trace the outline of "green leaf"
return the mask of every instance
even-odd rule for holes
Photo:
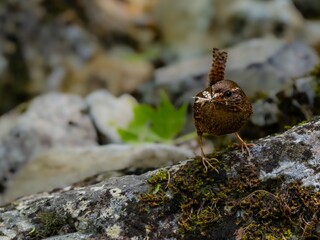
[[[178,109],[173,106],[164,92],[161,92],[161,101],[160,105],[156,108],[152,108],[151,106],[143,104],[137,105],[134,109],[134,116],[132,121],[128,125],[126,129],[118,129],[119,135],[124,142],[136,143],[149,142],[171,142],[182,129],[185,122],[186,113],[187,105],[184,105]]]
[[[161,95],[161,103],[156,110],[154,114],[154,116],[152,128],[153,131],[160,136],[165,139],[173,139],[182,129],[185,123],[186,117],[186,115],[187,105],[185,104],[178,109],[176,110],[169,100],[167,96],[164,92],[161,92],[160,97]]]
[[[122,140],[122,141],[130,143],[137,143],[156,142],[162,142],[166,141],[150,130],[150,125],[139,125],[136,121],[135,123],[131,125],[128,129],[123,129],[119,128],[118,130],[118,134],[119,134]]]
[[[138,138],[137,134],[124,129],[119,128],[118,131],[118,133],[120,137],[123,140],[121,141],[128,142],[136,142]]]
[[[155,194],[159,192],[161,186],[162,185],[158,183],[152,193]]]
[[[134,111],[134,116],[133,120],[129,123],[128,128],[147,125],[152,123],[152,121],[154,114],[154,109],[150,106],[144,104],[140,104],[136,106],[133,111]]]

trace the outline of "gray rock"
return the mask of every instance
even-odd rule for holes
[[[44,239],[46,240],[83,240],[94,239],[93,236],[93,234],[74,233],[72,233],[68,234],[59,236],[55,236],[47,238]]]
[[[172,55],[176,58],[181,59],[199,56],[211,48],[212,45],[218,45],[220,39],[217,37],[211,37],[211,26],[213,17],[215,13],[214,1],[210,0],[194,1],[190,0],[186,0],[182,2],[178,1],[163,0],[158,2],[157,6],[154,10],[154,17],[158,24],[165,46],[164,53],[164,57],[168,59],[172,59]],[[184,20],[180,21],[183,14]]]
[[[248,96],[253,96],[258,93],[263,93],[269,96],[273,96],[281,90],[291,83],[292,79],[302,77],[310,72],[318,62],[318,58],[316,52],[305,44],[298,42],[287,43],[281,40],[273,39],[255,39],[238,45],[228,50],[230,57],[228,58],[226,77],[239,83]]]
[[[278,117],[280,113],[280,111],[276,103],[260,99],[256,101],[253,105],[253,113],[251,117],[251,119],[252,123],[260,127],[269,125],[274,124],[278,122]]]
[[[5,112],[17,105],[23,100],[50,91],[57,91],[77,93],[83,96],[97,89],[106,88],[116,95],[134,91],[138,86],[151,78],[153,70],[151,63],[140,57],[132,48],[143,50],[148,49],[147,42],[154,41],[155,28],[148,23],[143,28],[139,19],[145,10],[138,10],[139,14],[135,11],[130,10],[135,3],[124,4],[111,1],[104,2],[96,1],[87,3],[84,1],[74,2],[62,9],[59,14],[51,14],[51,6],[42,4],[37,0],[29,0],[27,5],[24,1],[19,0],[13,2],[6,0],[1,3],[0,16],[2,20],[0,32],[0,89],[11,89],[1,93],[0,113]],[[115,56],[108,50],[116,46],[128,50],[126,56]],[[125,38],[115,41],[111,40],[108,47],[103,43],[105,39],[120,33]],[[68,20],[59,18],[60,14],[68,13],[71,10],[75,16]],[[76,20],[86,17],[88,25],[85,26]],[[132,44],[128,43],[128,38],[139,44],[131,48]],[[14,3],[15,9],[10,8]],[[6,38],[10,34],[10,39]]]
[[[307,77],[303,77],[295,80],[295,85],[294,85],[297,91],[302,93],[306,94],[309,104],[312,105],[314,104],[315,98],[317,94],[317,89],[318,85],[316,79],[315,81],[314,77],[308,76]]]
[[[273,129],[272,132],[275,132],[277,128],[285,128],[303,120],[311,120],[314,116],[319,114],[317,107],[318,103],[318,91],[319,79],[309,75],[305,77],[299,78],[293,80],[274,96],[261,95],[261,99],[256,100],[253,104],[253,113],[251,117],[251,122],[258,127],[269,127],[269,129]]]
[[[303,76],[310,72],[317,63],[318,59],[316,52],[308,46],[299,42],[294,42],[290,43],[282,40],[271,38],[266,38],[262,39],[255,39],[244,42],[233,47],[227,50],[228,54],[228,59],[226,69],[226,78],[237,82],[244,90],[249,97],[253,97],[257,94],[262,93],[273,96],[291,82],[292,78],[298,78]],[[211,65],[212,57],[210,55],[202,58],[187,60],[156,70],[154,83],[153,83],[141,90],[144,101],[154,104],[157,100],[156,96],[159,89],[165,89],[170,95],[175,97],[177,103],[193,102],[192,97],[207,85],[207,75]]]
[[[162,144],[128,145],[110,144],[108,145],[99,147],[57,148],[45,152],[39,155],[27,163],[10,184],[2,196],[0,194],[0,204],[9,202],[19,197],[43,191],[49,191],[55,188],[61,188],[80,181],[84,179],[102,172],[129,169],[149,169],[167,166],[193,156],[192,150]]]
[[[100,139],[101,143],[117,143],[122,142],[120,138],[117,131],[118,128],[126,128],[126,127],[133,117],[133,108],[137,105],[137,101],[132,96],[128,94],[124,94],[117,98],[109,92],[105,90],[100,90],[95,92],[94,92],[87,96],[86,101],[89,107],[89,112],[97,129],[100,134]]]
[[[57,147],[76,146],[93,146],[97,145],[96,138],[96,133],[92,123],[89,117],[85,112],[86,108],[84,100],[80,96],[54,93],[50,93],[36,98],[29,104],[26,111],[16,120],[15,124],[2,135],[0,141],[0,187],[1,191],[7,183],[20,168],[23,165],[38,154],[50,149]]]
[[[218,1],[217,17],[220,22],[220,29],[224,29],[220,33],[224,43],[228,45],[232,45],[246,39],[271,36],[286,39],[295,39],[301,32],[303,28],[303,18],[298,10],[296,9],[291,1],[275,0],[262,1],[250,0],[228,0],[226,1]]]
[[[155,71],[155,78],[153,82],[150,82],[140,87],[139,91],[141,94],[143,101],[152,104],[157,104],[159,100],[159,90],[164,89],[170,96],[174,96],[175,103],[179,105],[191,101],[193,96],[197,93],[202,90],[206,77],[209,68],[211,63],[211,56],[205,56],[207,57],[186,60],[182,61],[160,68]]]
[[[304,186],[309,186],[313,187],[319,191],[320,189],[320,174],[319,170],[320,160],[319,151],[320,153],[320,147],[318,139],[320,132],[320,122],[318,117],[314,121],[303,126],[291,129],[281,136],[271,137],[261,140],[260,145],[256,150],[256,153],[259,153],[259,161],[268,164],[274,163],[275,160],[277,164],[273,167],[265,165],[265,168],[261,168],[260,175],[261,179],[265,180],[279,176],[284,176],[289,180],[298,180],[302,182]],[[272,158],[266,154],[270,151],[273,151]]]
[[[305,21],[303,36],[303,40],[309,45],[317,47],[320,43],[320,28],[319,30],[320,20],[315,19],[317,20],[311,20]],[[319,5],[320,7],[320,4]]]
[[[212,169],[207,173],[192,168],[204,166],[197,160],[191,160],[164,170],[170,172],[171,178],[159,182],[159,186],[154,189],[149,196],[156,198],[149,203],[159,204],[152,207],[140,197],[149,191],[148,179],[155,174],[160,174],[163,169],[137,176],[128,176],[109,179],[98,184],[79,188],[67,188],[56,192],[38,194],[23,198],[0,208],[0,233],[9,239],[23,239],[27,237],[55,237],[59,239],[68,239],[67,236],[87,234],[94,239],[177,239],[184,238],[212,239],[219,236],[229,239],[235,239],[235,233],[246,227],[246,232],[251,225],[241,222],[247,216],[243,214],[246,209],[241,205],[242,212],[232,210],[238,206],[237,200],[249,205],[249,210],[259,209],[260,204],[254,205],[259,200],[262,205],[266,199],[270,211],[283,211],[276,205],[285,199],[285,206],[290,207],[292,202],[301,204],[296,198],[307,196],[295,190],[296,185],[292,185],[296,181],[301,181],[303,187],[308,187],[320,188],[320,143],[318,139],[320,134],[320,118],[318,117],[309,123],[295,127],[282,134],[265,138],[255,142],[256,146],[251,149],[253,157],[249,163],[246,156],[238,151],[226,152],[217,156],[221,162],[216,164],[219,168],[219,174]],[[180,180],[184,177],[187,184],[199,177],[204,177],[201,187],[207,194],[219,192],[222,188],[235,185],[234,192],[224,192],[229,196],[238,196],[235,202],[224,202],[225,195],[213,195],[213,201],[218,201],[216,206],[202,200],[206,195],[199,195],[199,199],[193,198],[188,215],[183,216],[182,211],[190,206],[184,205],[179,211],[179,205],[183,199],[188,197],[188,190],[195,186],[187,185],[183,192],[176,183],[186,184]],[[285,218],[278,219],[275,215],[276,225],[286,220],[293,239],[299,239],[306,234],[300,227],[310,227],[313,232],[314,236],[319,236],[319,223],[310,218],[308,222],[300,221],[304,225],[293,228],[296,223]],[[209,214],[207,219],[209,223],[202,226],[200,235],[196,227],[187,230],[181,228],[187,225],[192,217],[200,218],[205,211],[221,205],[222,210],[215,215]],[[301,213],[301,208],[308,209],[307,205],[293,205],[295,212],[291,217]],[[298,188],[306,194],[312,194],[312,190]],[[218,222],[210,222],[217,215],[221,214]],[[264,223],[255,222],[256,226],[263,227]],[[258,216],[251,216],[250,223]],[[262,219],[268,215],[268,211],[263,214]],[[263,186],[269,190],[259,189]],[[167,183],[169,187],[162,189]],[[244,188],[239,189],[237,183]],[[315,201],[320,200],[314,195]],[[277,234],[275,231],[268,234]],[[293,187],[291,192],[287,189]]]
[[[158,23],[165,46],[166,47],[163,52],[164,58],[172,59],[172,55],[178,59],[184,59],[199,56],[208,51],[214,46],[219,47],[231,46],[251,38],[275,37],[285,39],[295,39],[302,33],[304,20],[300,13],[295,7],[291,1],[275,0],[262,1],[250,0],[227,0],[223,1],[217,0],[210,0],[194,1],[188,0],[183,2],[173,2],[169,0],[164,0],[159,2],[154,12],[155,19]],[[184,21],[179,21],[182,15],[184,16]]]
[[[151,26],[155,23],[151,15],[153,11],[152,10],[158,5],[159,1],[146,1],[121,3],[112,1],[93,1],[89,2],[83,1],[81,3],[89,24],[95,26],[92,30],[95,34],[103,39],[106,36],[110,36],[117,33],[127,39],[134,41],[138,49],[142,49],[150,45],[154,40],[157,31]],[[113,43],[119,45],[130,45],[124,40],[119,39]],[[111,44],[113,44],[112,40]]]
[[[19,106],[14,110],[0,117],[0,140],[9,133],[12,128],[16,125],[19,118],[21,114],[21,110],[18,110],[24,107]],[[28,104],[21,104],[26,106]],[[23,112],[23,109],[22,110]]]

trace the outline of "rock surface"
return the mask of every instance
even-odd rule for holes
[[[303,35],[305,39],[304,39],[307,44],[316,48],[318,53],[319,53],[320,39],[320,32],[319,28],[320,20],[316,19],[318,20],[310,20],[305,22],[304,33]]]
[[[86,105],[83,99],[76,95],[70,95],[55,93],[51,93],[36,98],[21,110],[24,111],[18,118],[12,113],[12,117],[14,124],[1,135],[0,144],[0,187],[2,193],[5,186],[14,174],[18,172],[21,166],[37,155],[49,149],[57,147],[76,146],[93,146],[97,145],[96,138],[97,138],[95,130],[89,116],[85,113]],[[3,125],[8,126],[6,120]]]
[[[160,1],[154,11],[154,17],[158,23],[165,47],[164,53],[168,55],[174,55],[177,59],[181,59],[199,56],[210,50],[213,46],[218,47],[223,47],[233,45],[251,38],[255,38],[274,37],[282,39],[296,39],[301,34],[304,24],[304,20],[300,13],[295,7],[291,1],[275,0],[264,1],[246,0],[227,0],[223,1],[215,0],[205,0],[198,2],[189,0],[182,3],[178,2],[172,2],[168,0]],[[180,15],[184,15],[184,20],[180,21]]]
[[[22,102],[30,99],[36,95],[49,91],[63,91],[85,95],[97,89],[104,88],[117,95],[127,92],[132,92],[152,78],[154,68],[165,65],[176,60],[202,56],[215,47],[225,48],[254,37],[263,38],[273,36],[287,41],[302,39],[315,46],[319,38],[317,23],[306,22],[290,0],[272,0],[266,1],[244,0],[203,0],[199,2],[188,0],[182,3],[165,0],[138,0],[124,1],[112,0],[108,1],[96,0],[89,2],[82,0],[67,2],[54,2],[47,4],[37,0],[29,0],[29,5],[22,0],[4,0],[0,12],[1,21],[0,36],[0,101],[0,113],[6,112]],[[318,13],[317,0],[311,0],[307,2],[296,0],[296,5]],[[180,21],[181,14],[185,18]]]
[[[122,128],[126,129],[128,123],[132,120],[133,116],[133,108],[137,105],[137,101],[133,97],[128,94],[124,94],[117,98],[109,92],[105,90],[99,90],[101,91],[96,91],[86,97],[86,101],[88,104],[90,114],[99,134],[101,144],[112,143],[117,143],[121,142],[120,136],[118,134],[117,129]]]
[[[230,79],[234,79],[239,82],[248,95],[252,97],[257,93],[262,92],[271,96],[281,90],[292,81],[292,79],[301,77],[309,73],[315,66],[318,62],[318,57],[316,53],[313,49],[301,42],[297,42],[287,43],[281,40],[271,39],[266,39],[262,40],[251,40],[245,43],[242,43],[228,50],[230,55],[227,67],[226,77]]]
[[[271,36],[286,39],[295,39],[300,34],[303,27],[303,19],[299,11],[296,9],[291,1],[275,0],[262,1],[248,0],[228,0],[226,1],[216,1],[219,7],[217,10],[217,17],[220,21],[220,28],[222,29],[220,38],[222,38],[225,44],[232,45],[246,39]]]
[[[300,42],[293,42],[289,43],[283,40],[271,38],[264,38],[260,39],[255,39],[244,42],[227,49],[228,57],[226,69],[226,78],[233,80],[241,86],[249,97],[253,97],[261,92],[271,96],[281,90],[294,78],[302,77],[310,72],[318,62],[318,57],[315,51],[308,46]],[[179,103],[191,102],[194,95],[203,89],[207,82],[207,75],[211,65],[212,56],[211,55],[200,58],[182,61],[156,70],[154,83],[144,87],[143,92],[144,102],[153,103],[158,99],[154,97],[159,89],[166,89],[169,94]]]
[[[247,234],[260,234],[270,237],[292,239],[302,239],[310,237],[320,237],[319,226],[320,195],[312,191],[320,189],[320,141],[320,118],[318,117],[306,124],[295,127],[282,134],[258,140],[251,150],[253,156],[250,163],[246,156],[237,151],[226,151],[215,156],[221,161],[213,163],[219,172],[211,169],[205,174],[201,161],[191,160],[164,170],[158,170],[138,176],[128,176],[110,179],[97,184],[78,188],[67,188],[56,192],[38,194],[23,198],[0,208],[0,232],[4,239],[69,239],[73,237],[80,237],[92,239],[181,239],[240,239]],[[275,227],[274,222],[282,224],[280,229]],[[251,217],[246,222],[248,210]],[[185,199],[191,196],[187,205]],[[263,228],[265,225],[271,229]]]
[[[62,188],[102,172],[113,171],[128,169],[132,171],[142,169],[154,169],[178,163],[180,161],[193,156],[192,151],[174,146],[161,144],[148,144],[138,145],[110,144],[105,146],[73,148],[58,148],[50,150],[38,155],[36,158],[28,162],[9,185],[7,190],[0,197],[0,204],[9,202],[19,197],[28,195],[42,191],[49,191],[55,188]]]
[[[64,76],[63,83],[59,86],[52,89],[55,90],[60,90],[85,95],[98,89],[105,88],[115,95],[119,95],[125,93],[131,93],[142,84],[149,80],[152,76],[153,68],[150,63],[148,63],[140,59],[136,60],[134,59],[130,59],[130,54],[127,54],[127,58],[123,59],[118,56],[112,56],[113,53],[97,52],[90,61],[79,64],[77,66],[70,69],[66,69],[64,70],[70,72],[68,77]]]
[[[44,4],[36,0],[30,0],[27,5],[22,0],[13,1],[4,0],[0,10],[1,23],[0,36],[0,102],[0,113],[6,112],[14,106],[39,94],[49,91],[59,91],[70,92],[85,95],[99,88],[106,88],[114,94],[120,94],[133,91],[141,84],[151,78],[153,69],[152,64],[142,58],[138,59],[129,55],[135,52],[134,48],[129,42],[142,46],[140,50],[149,42],[153,40],[154,31],[147,20],[143,25],[144,19],[148,17],[144,8],[151,4],[145,2],[137,12],[135,8],[137,3],[125,3],[112,0],[107,2],[98,0],[88,3],[82,0],[68,3],[55,2],[51,4]],[[116,45],[127,53],[127,56],[115,56],[110,50]],[[124,23],[119,21],[124,19]]]
[[[160,31],[162,35],[165,46],[164,52],[168,55],[173,55],[174,57],[179,59],[199,56],[210,49],[212,45],[216,46],[221,44],[219,37],[211,37],[211,33],[212,21],[215,14],[214,0],[206,0],[198,1],[186,0],[183,2],[173,2],[169,0],[161,0],[154,10],[155,20],[158,22]],[[184,19],[182,22],[180,18],[183,14]]]
[[[94,30],[96,34],[104,39],[109,38],[113,35],[117,36],[121,34],[122,36],[135,42],[135,44],[139,44],[139,48],[143,48],[150,44],[150,42],[154,40],[156,33],[155,29],[153,27],[154,24],[151,11],[157,4],[160,0],[155,0],[151,1],[147,0],[133,0],[125,2],[120,2],[116,0],[105,1],[101,0],[94,0],[89,2],[81,1],[84,6],[84,10],[86,13],[90,24],[94,26]]]

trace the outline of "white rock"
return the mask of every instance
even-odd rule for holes
[[[263,100],[257,100],[253,105],[253,113],[251,117],[251,120],[255,125],[260,126],[264,126],[273,124],[277,122],[278,120],[278,116],[280,112],[275,102],[270,102]]]
[[[137,105],[137,101],[132,96],[128,94],[124,94],[117,98],[109,92],[105,90],[100,90],[95,92],[94,92],[87,97],[86,101],[89,107],[90,116],[91,115],[95,125],[102,136],[102,143],[106,143],[110,142],[117,143],[121,142],[120,138],[117,131],[118,128],[125,128],[132,119],[133,117],[133,108]]]
[[[18,174],[5,193],[2,197],[2,201],[7,202],[12,200],[18,197],[42,191],[48,191],[55,188],[64,187],[99,173],[107,171],[118,170],[129,168],[157,168],[169,165],[193,156],[193,154],[190,150],[169,145],[160,144],[130,145],[110,144],[105,146],[91,147],[63,148],[56,148],[48,151],[40,155],[28,163]]]
[[[305,22],[303,35],[303,39],[310,45],[316,46],[320,44],[320,27],[319,29],[320,24],[320,20],[309,20]]]
[[[28,105],[27,110],[18,117],[13,115],[13,124],[8,124],[8,121],[0,121],[0,125],[10,128],[2,132],[0,140],[0,186],[6,185],[6,182],[11,179],[13,174],[17,172],[22,165],[38,154],[50,149],[57,147],[76,146],[92,146],[97,145],[96,140],[96,133],[93,125],[89,117],[85,112],[85,103],[83,99],[77,95],[73,95],[54,93],[50,93],[36,98]],[[0,126],[0,129],[4,128]]]

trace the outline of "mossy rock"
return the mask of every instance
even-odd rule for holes
[[[259,178],[258,169],[249,162],[245,163],[238,169],[237,176],[231,176],[227,175],[231,167],[224,163],[215,161],[210,162],[218,169],[210,169],[206,172],[200,160],[188,162],[178,170],[162,170],[153,175],[149,179],[150,188],[148,193],[142,195],[141,199],[148,207],[161,209],[165,212],[171,211],[179,215],[178,222],[181,236],[186,239],[234,239],[235,235],[237,239],[291,239],[295,236],[299,239],[311,239],[317,237],[319,233],[317,229],[320,218],[320,193],[310,188],[303,187],[301,183],[296,180],[289,184],[284,184],[284,179],[280,177],[263,182]]]

